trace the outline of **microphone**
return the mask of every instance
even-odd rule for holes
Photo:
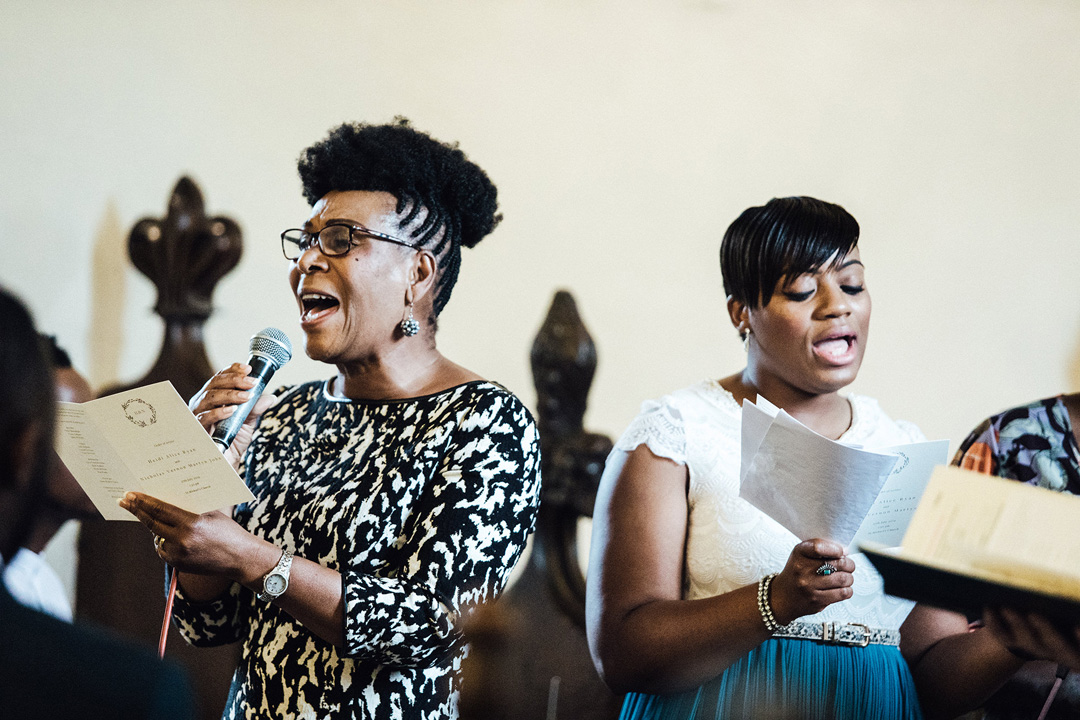
[[[284,332],[272,327],[268,327],[253,336],[250,342],[250,356],[247,363],[252,369],[248,376],[256,378],[259,382],[249,391],[252,397],[237,407],[232,415],[217,423],[211,436],[223,453],[228,449],[276,370],[289,361],[292,356],[292,344]]]

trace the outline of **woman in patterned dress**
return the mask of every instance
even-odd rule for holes
[[[602,480],[596,503],[587,613],[590,646],[598,669],[612,689],[626,693],[623,720],[754,718],[889,720],[954,716],[976,705],[1018,667],[1019,661],[986,632],[968,633],[965,618],[884,595],[880,576],[860,556],[848,557],[840,544],[820,537],[803,541],[739,497],[741,402],[764,397],[822,435],[871,449],[924,439],[915,426],[890,419],[871,398],[838,393],[855,379],[866,345],[871,306],[858,246],[859,224],[842,207],[810,198],[782,198],[745,211],[728,229],[721,248],[721,266],[729,316],[748,348],[746,369],[723,379],[702,382],[646,404],[614,448]]]
[[[1080,426],[1080,393],[1051,397],[1007,410],[984,420],[964,439],[952,462],[963,468],[1067,494],[1080,495],[1080,450],[1075,429]],[[1080,617],[1073,628],[1065,628],[1038,614],[1029,614],[1014,608],[991,608],[984,613],[985,625],[1009,646],[1035,660],[1052,661],[1028,663],[987,705],[987,718],[1036,716],[1054,685],[1060,664],[1080,673]],[[1075,674],[1065,684],[1053,705],[1056,711],[1067,705],[1074,710],[1080,703],[1080,685]]]
[[[400,119],[389,125],[342,125],[301,155],[299,171],[312,212],[302,228],[281,234],[308,356],[337,367],[331,379],[289,387],[260,400],[226,455],[243,475],[257,499],[232,512],[195,515],[141,494],[130,494],[122,503],[158,536],[159,555],[181,571],[174,620],[193,645],[244,644],[225,712],[226,718],[456,718],[457,672],[465,651],[457,620],[469,607],[498,595],[526,543],[539,501],[539,442],[531,415],[512,393],[443,357],[435,347],[436,320],[456,282],[462,246],[473,247],[497,225],[496,188],[456,146],[439,143]],[[231,414],[253,384],[247,365],[235,364],[217,373],[191,401],[193,411],[206,429]],[[287,588],[278,592],[290,553]]]

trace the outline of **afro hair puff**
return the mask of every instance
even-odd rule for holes
[[[346,123],[334,128],[325,139],[306,149],[301,155],[298,166],[305,198],[312,206],[329,192],[355,190],[388,192],[398,199],[400,209],[408,199],[418,202],[441,217],[448,217],[455,235],[454,241],[471,248],[492,231],[502,218],[497,212],[497,190],[484,171],[469,160],[456,144],[445,144],[413,128],[407,119],[398,116],[391,124]]]

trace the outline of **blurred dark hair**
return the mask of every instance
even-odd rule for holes
[[[24,538],[37,503],[43,495],[50,463],[55,410],[52,368],[28,311],[16,297],[0,287],[0,489],[8,490],[26,470],[16,466],[20,459],[30,464],[27,489],[15,495],[22,497],[25,506],[17,521],[27,525],[9,529],[9,537],[18,545]],[[26,434],[36,423],[39,429],[36,447],[32,447],[30,458],[17,458],[18,443],[25,442]]]
[[[40,336],[46,356],[50,358],[53,368],[58,370],[72,368],[72,364],[69,354],[62,348],[58,344],[55,336],[51,335],[41,334]]]
[[[750,308],[767,305],[779,283],[807,272],[815,272],[831,259],[840,260],[856,247],[859,237],[859,224],[842,206],[809,197],[772,198],[765,206],[747,208],[727,229],[720,250],[720,261],[725,293]]]
[[[412,231],[411,238],[435,256],[438,268],[433,311],[437,316],[449,299],[458,276],[461,246],[472,247],[492,231],[502,218],[497,212],[497,190],[483,170],[469,160],[456,144],[445,144],[413,128],[405,118],[397,117],[393,123],[381,125],[346,123],[332,129],[326,138],[303,151],[298,163],[305,198],[312,205],[331,191],[363,191],[386,192],[397,198],[397,213],[406,213],[400,222],[402,228],[417,220],[422,212],[428,213],[419,227]]]

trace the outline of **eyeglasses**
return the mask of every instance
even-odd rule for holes
[[[356,225],[339,223],[328,225],[318,232],[311,233],[301,229],[290,229],[281,233],[282,250],[286,258],[291,261],[298,260],[303,253],[314,245],[318,245],[321,252],[327,256],[342,256],[348,253],[354,245],[358,244],[358,237],[369,237],[416,249],[416,244],[407,242],[398,238]]]

